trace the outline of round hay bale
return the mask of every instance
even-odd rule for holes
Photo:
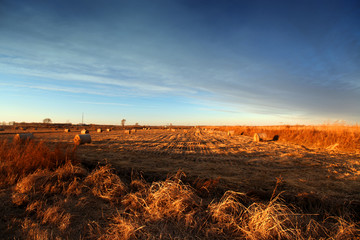
[[[98,128],[97,131],[99,133],[101,133],[103,130],[100,128]]]
[[[124,134],[130,134],[130,130],[124,130]]]
[[[254,141],[257,142],[268,140],[268,137],[266,133],[255,133],[254,136]]]
[[[108,128],[108,129],[105,130],[108,132],[110,132],[112,130]]]
[[[88,134],[89,132],[90,131],[86,129],[82,129],[84,130],[81,130],[81,134]]]
[[[70,132],[72,130],[68,129],[63,130],[66,132]]]
[[[91,138],[90,134],[79,134],[75,136],[74,139],[74,143],[77,145],[88,143],[91,143]]]
[[[136,133],[137,131],[137,129],[133,129],[132,128],[131,133]]]
[[[234,135],[235,131],[233,130],[229,130],[227,134],[229,136],[230,136]]]
[[[32,133],[18,133],[20,134],[16,134],[14,137],[14,141],[17,142],[24,142],[24,141],[33,139],[34,137]]]

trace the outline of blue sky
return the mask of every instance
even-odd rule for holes
[[[350,123],[360,123],[360,1],[222,1],[201,0],[105,1],[19,1],[0,1],[0,121],[39,122],[48,117],[55,122],[65,122],[80,123],[83,111],[86,123],[120,124],[121,119],[126,118],[128,124],[177,124],[196,125],[201,124],[224,125],[315,124],[329,121],[344,120]]]

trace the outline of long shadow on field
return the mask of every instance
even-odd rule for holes
[[[106,162],[112,164],[115,168],[133,169],[137,171],[150,172],[157,176],[163,176],[181,169],[187,174],[196,177],[215,178],[220,177],[223,183],[240,189],[244,188],[251,189],[262,189],[266,191],[273,189],[276,178],[281,176],[283,180],[282,190],[293,192],[309,192],[317,194],[334,195],[338,196],[343,194],[348,197],[359,198],[354,191],[354,189],[360,189],[359,181],[355,178],[345,177],[354,175],[354,167],[360,167],[353,164],[352,166],[345,164],[349,160],[347,155],[331,155],[324,153],[318,153],[304,152],[301,154],[276,155],[262,152],[243,152],[235,154],[212,154],[161,152],[141,150],[139,151],[120,148],[99,148],[98,143],[93,146],[89,145],[80,146],[79,151],[79,155],[88,163]],[[353,157],[355,161],[359,161],[360,157]]]

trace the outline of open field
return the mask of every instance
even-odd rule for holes
[[[125,184],[131,184],[134,178],[140,178],[148,184],[159,181],[161,185],[179,183],[178,178],[167,178],[180,170],[187,176],[182,178],[180,189],[184,190],[191,186],[195,191],[186,192],[191,195],[195,193],[209,210],[213,199],[217,199],[214,203],[221,203],[229,190],[244,193],[243,198],[250,202],[270,203],[275,204],[272,200],[279,194],[288,206],[293,205],[301,212],[302,216],[313,216],[316,220],[321,222],[331,216],[356,222],[360,219],[360,153],[339,151],[332,148],[314,148],[291,144],[285,141],[276,141],[254,142],[252,137],[238,134],[228,136],[227,132],[193,128],[184,130],[139,130],[131,134],[126,134],[120,130],[99,133],[91,130],[92,143],[79,146],[76,152],[77,158],[88,171],[110,164],[117,175]],[[214,231],[208,229],[206,233],[197,227],[197,233],[185,229],[181,234],[175,231],[174,235],[164,235],[163,239],[180,238],[200,238],[231,239],[236,238],[267,239],[266,235],[245,235],[244,226],[237,227],[242,231],[238,235],[232,225],[231,229]],[[33,131],[36,140],[42,140],[52,147],[56,143],[71,145],[74,137],[79,131],[64,132],[60,130],[45,129]],[[270,236],[274,238],[299,239],[303,236],[319,237],[340,239],[345,236],[355,237],[357,230],[352,229],[350,235],[340,235],[336,238],[331,230],[326,233],[317,235],[301,232],[299,236],[294,233]],[[159,238],[158,232],[142,234],[141,226],[148,224],[133,219],[133,233],[129,230],[129,238]],[[92,237],[111,233],[97,221],[92,225],[94,232]],[[7,130],[0,134],[0,140],[11,141],[16,131]],[[118,213],[122,222],[128,222],[128,228],[132,218]],[[109,207],[105,212],[110,215],[115,208]],[[124,187],[123,192],[132,193],[131,188]],[[183,227],[188,229],[191,223],[187,223]],[[176,215],[182,219],[185,215]],[[99,168],[108,173],[104,167]],[[172,230],[163,231],[169,234]],[[235,194],[234,199],[240,197]],[[2,190],[5,195],[7,190]],[[136,230],[141,235],[136,235]],[[47,224],[47,220],[41,224]],[[105,180],[100,177],[99,181]],[[193,202],[194,205],[201,204]]]
[[[317,148],[310,149],[303,146],[274,141],[262,142],[254,142],[252,137],[239,135],[227,136],[226,132],[217,131],[211,132],[197,129],[168,131],[164,130],[140,130],[132,134],[124,134],[122,130],[99,133],[91,130],[92,143],[79,146],[78,155],[85,164],[95,165],[107,162],[120,171],[141,171],[150,176],[152,175],[156,178],[166,178],[168,173],[174,173],[180,169],[190,177],[195,177],[211,179],[219,178],[222,184],[235,190],[255,190],[271,195],[277,178],[282,177],[281,189],[292,195],[297,194],[315,194],[321,197],[329,197],[349,199],[354,198],[360,199],[360,194],[353,189],[360,189],[360,155],[356,154]],[[50,142],[72,143],[77,132],[49,131],[42,131],[34,132],[35,138]],[[11,140],[13,134],[1,136]]]
[[[356,125],[351,126],[336,124],[329,124],[325,125],[310,126],[298,125],[291,126],[289,125],[273,126],[254,126],[216,127],[211,128],[223,131],[232,131],[236,134],[248,136],[252,136],[256,133],[266,133],[271,136],[279,135],[279,142],[284,142],[297,144],[315,148],[325,148],[350,152],[360,153],[360,126]]]

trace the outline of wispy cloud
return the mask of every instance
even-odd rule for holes
[[[238,114],[242,112],[238,111],[235,111],[223,109],[219,109],[203,108],[199,108],[199,110],[203,111],[207,111],[214,112],[212,111],[218,112],[229,113]]]
[[[193,104],[203,103],[207,106],[215,106],[202,110],[235,113],[251,113],[278,116],[299,115],[333,117],[343,116],[360,117],[357,104],[360,100],[359,69],[360,61],[359,12],[349,4],[311,5],[295,3],[291,4],[264,3],[264,11],[258,11],[258,7],[250,3],[244,5],[235,1],[219,4],[215,1],[200,7],[190,1],[165,1],[147,8],[148,2],[144,1],[142,7],[131,2],[114,3],[112,7],[105,5],[99,8],[90,0],[87,5],[87,10],[74,15],[74,9],[82,9],[82,6],[64,1],[61,5],[45,3],[38,5],[14,3],[12,8],[2,12],[0,24],[0,82],[6,82],[7,86],[90,95],[118,97],[180,97]],[[103,100],[103,103],[87,102],[87,104],[98,104],[117,105]],[[307,7],[315,8],[309,13]],[[58,9],[65,9],[60,15]]]
[[[24,84],[17,84],[1,83],[0,81],[0,85],[15,88],[22,88],[35,89],[47,91],[64,92],[68,93],[81,94],[97,95],[102,96],[120,96],[118,95],[111,95],[110,93],[106,93],[93,90],[86,89],[82,89],[71,87],[48,86],[44,86]]]
[[[76,103],[86,104],[99,105],[106,105],[121,106],[133,106],[130,104],[117,103],[105,102],[92,102],[80,101]]]

